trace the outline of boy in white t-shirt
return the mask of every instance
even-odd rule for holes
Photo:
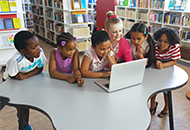
[[[38,74],[41,72],[42,72],[44,64],[48,61],[47,60],[44,54],[42,49],[39,46],[39,42],[37,37],[32,33],[28,31],[21,31],[17,33],[14,38],[14,44],[17,51],[9,60],[6,65],[6,68],[3,77],[3,81],[5,81],[8,77],[20,80],[22,80],[34,75]],[[24,125],[24,130],[31,130],[31,128],[29,124],[28,125],[26,117],[27,118],[29,114],[29,109],[25,107],[24,112],[25,110],[24,115],[25,120]],[[17,115],[18,117],[19,113],[19,107],[16,107],[18,112]]]

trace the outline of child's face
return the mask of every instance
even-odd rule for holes
[[[109,28],[108,33],[110,37],[111,41],[117,41],[118,42],[122,36],[122,27],[121,23],[116,23],[118,24],[114,24]]]
[[[63,47],[62,46],[62,50],[61,48],[58,49],[61,54],[62,58],[64,59],[68,58],[72,58],[76,50],[76,43],[73,41],[72,41],[68,43]]]
[[[166,34],[162,34],[160,38],[158,39],[158,43],[159,49],[162,53],[163,52],[169,48],[170,44],[169,42]]]
[[[137,32],[131,31],[131,40],[132,44],[134,44],[136,48],[138,45],[138,44],[142,45],[145,39],[146,40],[148,37],[148,35],[144,36],[144,34],[140,32],[136,31]]]
[[[27,49],[21,50],[20,51],[28,60],[32,60],[34,58],[38,58],[40,56],[40,52],[39,41],[37,37],[35,36],[31,38],[26,41],[28,44],[26,48]]]
[[[98,45],[95,46],[97,47],[92,46],[92,47],[95,51],[99,58],[103,58],[110,50],[111,49],[111,45],[110,40],[107,41],[102,43]]]

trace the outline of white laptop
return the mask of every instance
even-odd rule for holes
[[[113,65],[112,64],[111,74],[110,78],[104,79],[95,80],[94,82],[108,92],[111,92],[119,90],[125,88],[137,85],[138,84],[142,83],[144,75],[146,63],[147,59],[145,58],[143,59],[135,60],[130,62],[126,62]]]

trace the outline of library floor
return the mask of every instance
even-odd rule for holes
[[[190,90],[190,82],[188,82],[185,86],[179,89],[172,91],[173,108],[174,122],[174,126],[175,130],[189,130],[190,126],[190,99],[189,101],[186,97],[186,93]],[[16,114],[16,109],[13,107],[5,106],[0,112],[0,130],[14,130],[18,129],[18,124]],[[53,130],[53,128],[51,124],[49,119],[46,116],[39,112],[34,110],[30,110],[30,112],[29,123],[33,129],[34,130]],[[169,119],[168,115],[166,118],[161,118],[157,117],[157,115],[162,109],[164,105],[163,97],[162,93],[158,94],[158,95],[156,100],[160,103],[155,114],[151,118],[151,123],[149,129],[150,130],[168,130],[169,128]],[[45,43],[43,40],[39,39],[40,41],[40,45],[43,49],[47,58],[48,60],[51,49],[55,47],[53,46]],[[190,77],[190,66],[189,64],[181,63],[176,65],[184,69],[188,74]],[[0,73],[0,83],[2,83],[1,79],[4,71],[4,67]],[[44,66],[44,71],[48,71],[48,63]],[[80,56],[80,60],[82,59],[83,53],[81,53]],[[138,115],[134,115],[134,118],[138,118]],[[149,101],[148,103],[148,108],[149,106]]]

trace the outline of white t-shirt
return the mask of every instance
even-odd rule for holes
[[[33,62],[29,61],[26,57],[19,52],[18,51],[10,58],[12,59],[9,59],[6,65],[6,68],[4,73],[3,78],[6,79],[10,76],[12,77],[16,76],[19,72],[23,73],[27,73],[33,70],[37,67],[40,68],[44,66],[44,65],[47,61],[47,60],[41,47],[40,49],[40,56],[37,58],[33,58]]]
[[[104,67],[105,69],[108,62],[106,57],[104,57],[100,60],[97,55],[94,49],[90,48],[85,52],[84,56],[85,55],[91,59],[91,63],[89,67],[89,70],[97,72],[97,71],[101,71],[104,70]],[[110,53],[111,57],[113,54],[112,50]]]

